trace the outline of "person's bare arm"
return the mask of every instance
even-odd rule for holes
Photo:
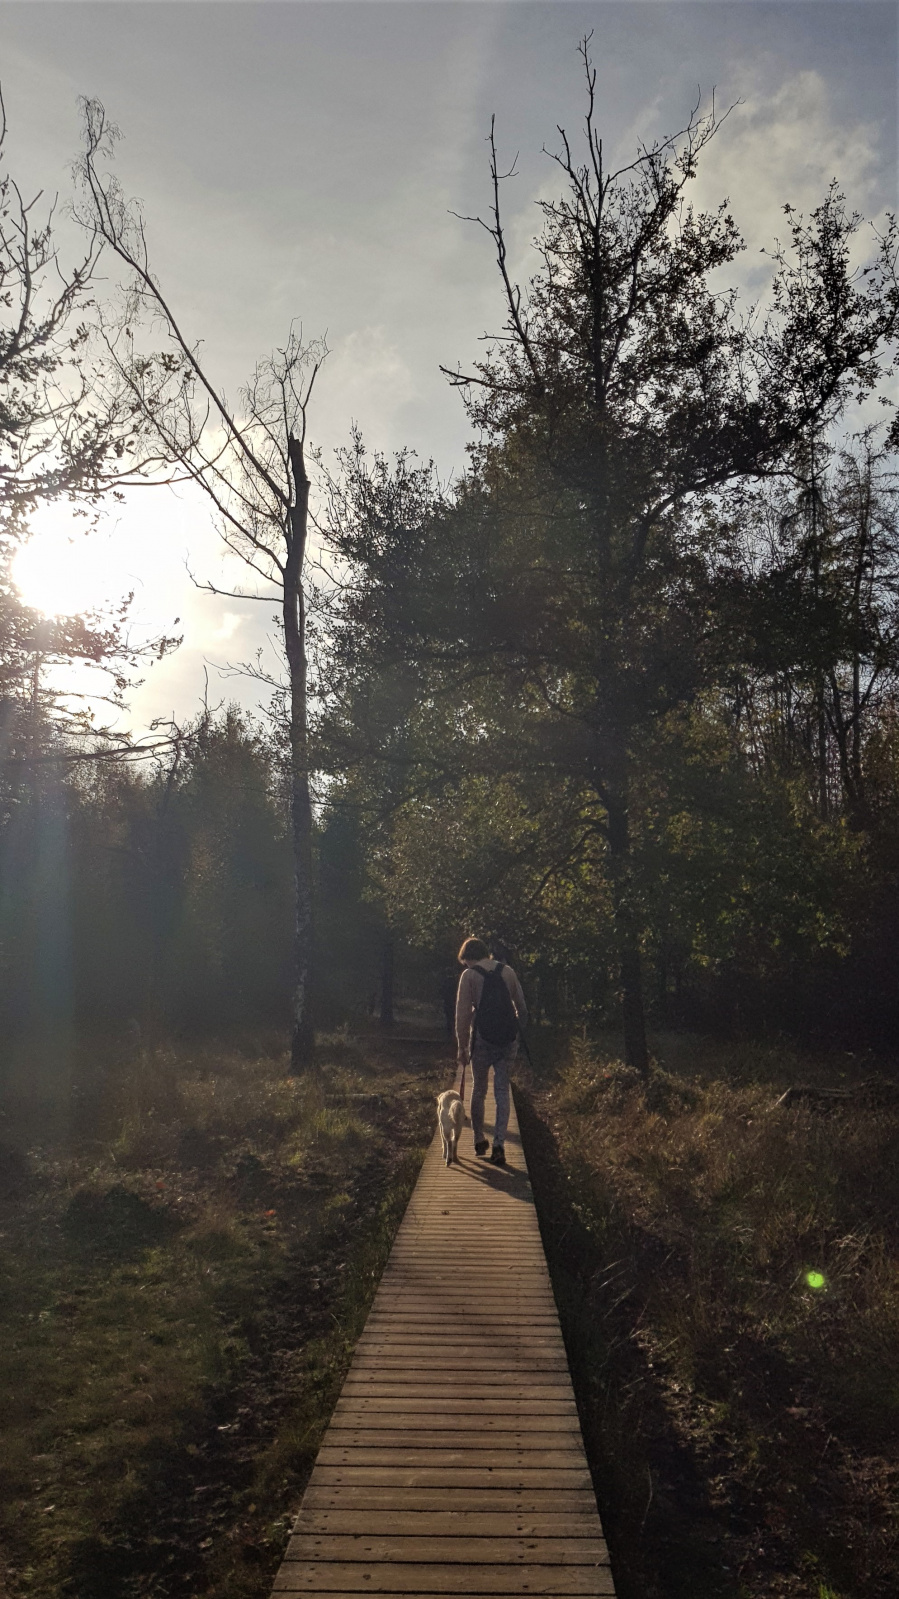
[[[519,1024],[522,1028],[527,1024],[528,1016],[527,1006],[519,980],[516,973],[507,967],[506,972],[508,976],[508,984],[517,1015]]]
[[[475,1008],[473,991],[474,981],[471,971],[467,968],[462,974],[458,985],[456,1005],[455,1024],[457,1043],[458,1060],[467,1062],[470,1058],[472,1017]]]

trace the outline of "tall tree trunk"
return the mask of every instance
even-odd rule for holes
[[[289,457],[293,483],[293,504],[288,515],[287,540],[288,553],[284,569],[283,602],[283,623],[290,682],[291,821],[294,869],[295,904],[291,1070],[297,1074],[312,1064],[314,1038],[311,1004],[311,985],[313,950],[312,861],[312,813],[309,777],[307,693],[307,664],[305,638],[305,602],[302,579],[307,532],[309,483],[305,468],[302,440],[289,437]]]
[[[150,937],[144,977],[144,995],[142,1009],[141,1039],[144,1046],[155,1049],[159,1041],[161,1014],[159,980],[164,944],[171,920],[171,880],[165,864],[163,832],[177,783],[183,755],[182,744],[178,742],[166,778],[162,794],[153,814],[148,853],[148,885]]]
[[[385,932],[382,950],[380,993],[380,1024],[385,1027],[394,1025],[395,942],[393,932],[389,928]]]
[[[816,693],[817,749],[817,781],[820,818],[824,821],[828,821],[829,811],[828,778],[828,752],[827,723],[823,687],[820,683]]]
[[[649,1060],[646,1036],[639,932],[633,904],[632,869],[627,800],[620,792],[613,794],[606,791],[605,799],[608,821],[608,837],[611,881],[622,1000],[622,1017],[626,1063],[638,1071],[645,1083],[649,1078]]]

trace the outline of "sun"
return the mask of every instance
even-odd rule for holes
[[[59,503],[40,507],[30,519],[31,533],[12,561],[12,578],[24,604],[47,617],[72,616],[103,609],[121,600],[129,591],[128,574],[122,570],[121,557],[110,525],[95,525],[90,517],[77,516],[70,505]]]
[[[17,553],[12,564],[13,579],[24,604],[48,617],[78,615],[105,608],[120,601],[134,586],[122,565],[122,552],[112,526],[75,513],[70,505],[57,503],[40,507],[30,518],[31,536]]]

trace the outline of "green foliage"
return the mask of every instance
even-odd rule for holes
[[[535,274],[521,293],[508,276],[495,149],[492,222],[508,318],[472,375],[451,374],[479,431],[469,473],[447,493],[404,452],[391,465],[355,439],[332,491],[330,536],[350,575],[335,604],[330,704],[321,729],[321,759],[365,813],[369,890],[390,917],[436,948],[469,925],[492,930],[587,1014],[622,1004],[628,1060],[646,1074],[644,995],[662,1012],[740,1026],[771,989],[764,1013],[775,1025],[809,1026],[837,972],[893,928],[896,862],[875,932],[871,885],[884,880],[881,814],[892,813],[884,738],[899,690],[895,502],[889,460],[872,432],[834,458],[824,442],[851,398],[870,392],[891,370],[899,304],[894,227],[872,241],[865,273],[850,268],[860,226],[834,185],[808,220],[790,212],[790,245],[777,249],[769,312],[748,319],[720,278],[743,247],[725,206],[700,214],[686,200],[703,147],[718,129],[714,116],[692,119],[683,136],[648,147],[621,173],[607,171],[594,123],[593,72],[586,58],[589,100],[583,161],[563,143],[561,197],[543,203]],[[887,1006],[871,1030],[897,1034],[899,1010]],[[844,1020],[857,1009],[847,985]]]

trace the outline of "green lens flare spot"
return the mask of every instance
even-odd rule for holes
[[[806,1273],[806,1281],[809,1287],[816,1290],[820,1290],[825,1286],[826,1280],[824,1274],[818,1271],[811,1270]]]

